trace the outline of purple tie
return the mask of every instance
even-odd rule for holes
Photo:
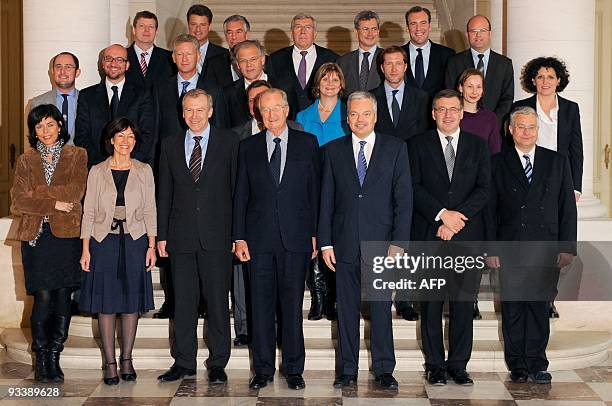
[[[301,51],[300,53],[302,57],[299,65],[298,72],[298,80],[302,89],[305,89],[306,85],[306,59],[305,59],[308,52],[306,51]]]

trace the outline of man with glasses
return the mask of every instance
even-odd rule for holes
[[[135,158],[146,163],[152,163],[153,153],[153,126],[154,122],[153,113],[149,92],[136,86],[132,83],[126,80],[125,74],[130,66],[127,57],[127,50],[123,45],[113,44],[104,49],[102,55],[102,65],[106,77],[99,83],[82,90],[78,99],[74,144],[85,148],[88,153],[88,167],[95,165],[106,159],[107,154],[100,140],[104,126],[111,120],[121,117],[126,117],[136,124],[140,131],[142,140],[135,153]]]
[[[359,46],[357,50],[348,53],[338,58],[337,62],[344,74],[346,83],[345,96],[347,97],[356,90],[368,91],[379,86],[381,82],[381,77],[377,65],[377,59],[382,49],[378,44],[380,37],[380,18],[375,11],[365,10],[358,13],[354,19],[354,33],[358,40]]]
[[[505,117],[510,111],[514,96],[514,82],[512,60],[490,49],[491,29],[490,21],[485,16],[475,15],[467,22],[467,37],[470,48],[454,56],[449,60],[445,80],[447,89],[457,89],[457,81],[462,72],[470,67],[480,70],[485,77],[484,88],[483,107],[496,113],[499,122],[502,123]]]
[[[484,241],[485,234],[484,211],[489,199],[490,177],[490,156],[486,142],[478,136],[460,130],[459,124],[463,116],[463,100],[458,92],[448,89],[439,92],[434,98],[432,114],[437,128],[410,139],[408,145],[414,196],[414,208],[410,241]],[[435,292],[425,292],[421,296],[421,336],[428,382],[432,385],[446,385],[446,373],[459,385],[474,385],[465,368],[471,356],[473,337],[473,297],[458,297],[459,288],[466,289],[470,292],[476,291],[476,272],[455,273],[452,269],[443,274],[447,281],[446,288]],[[443,341],[442,314],[444,301],[447,294],[449,301],[449,351],[446,359]]]
[[[314,43],[317,36],[316,21],[313,16],[306,14],[298,14],[291,20],[291,28],[293,45],[279,50],[270,55],[272,72],[278,79],[280,88],[290,95],[295,95],[296,105],[291,107],[291,117],[310,105],[313,101],[311,90],[313,79],[319,67],[326,62],[335,62],[338,56],[335,52]]]
[[[251,389],[261,389],[274,379],[276,361],[276,336],[275,317],[278,303],[282,348],[282,372],[290,389],[303,389],[305,385],[303,377],[305,357],[302,308],[304,292],[305,274],[309,261],[317,256],[316,241],[319,201],[320,169],[320,155],[316,138],[310,134],[288,128],[286,123],[289,110],[285,91],[272,88],[260,94],[258,104],[265,130],[241,142],[238,157],[238,175],[234,198],[234,221],[235,254],[241,262],[250,261],[250,281],[252,324],[252,345],[253,367],[255,374],[249,385]]]
[[[26,117],[30,110],[39,105],[46,104],[54,104],[62,114],[67,125],[70,136],[69,144],[73,144],[74,134],[74,130],[79,92],[75,85],[75,80],[80,76],[79,60],[75,55],[69,52],[62,52],[53,57],[51,64],[51,70],[50,74],[53,79],[52,85],[53,89],[35,97],[30,102],[26,113]],[[29,143],[23,144],[29,147]]]

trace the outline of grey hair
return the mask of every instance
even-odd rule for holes
[[[281,89],[277,88],[269,88],[263,92],[258,95],[258,106],[257,104],[258,109],[260,109],[261,99],[262,99],[264,95],[276,94],[280,94],[284,104],[284,106],[288,106],[288,100],[286,92]]]
[[[259,40],[246,40],[235,45],[231,52],[232,63],[236,66],[238,65],[237,56],[239,51],[244,48],[251,47],[255,47],[259,50],[260,56],[266,56],[265,49]]]
[[[209,109],[213,107],[213,99],[211,95],[204,90],[198,88],[194,88],[185,93],[182,100],[182,106],[184,109],[185,101],[186,99],[191,98],[197,98],[201,96],[206,96],[208,103]]]
[[[242,22],[244,26],[246,32],[250,32],[250,24],[248,20],[244,16],[235,14],[228,17],[224,20],[223,25],[223,31],[227,33],[227,24],[231,22]]]
[[[377,23],[377,26],[380,27],[381,23],[380,17],[379,16],[376,12],[369,10],[365,10],[361,11],[355,16],[354,21],[354,27],[355,29],[359,29],[359,24],[361,21],[365,21],[373,19],[376,19]]]
[[[519,106],[514,109],[511,113],[509,119],[509,124],[513,126],[514,126],[515,120],[516,115],[532,115],[537,117],[537,113],[535,109],[529,106]],[[536,121],[536,126],[537,124],[537,119]]]
[[[311,19],[313,22],[313,26],[316,32],[317,24],[316,20],[312,15],[305,13],[298,13],[292,18],[290,27],[292,31],[293,27],[294,28],[295,21],[300,20],[307,19]]]
[[[368,100],[372,102],[373,106],[373,110],[376,111],[377,109],[377,101],[373,94],[369,92],[365,91],[355,91],[349,95],[347,102],[347,106],[349,106],[352,100]]]
[[[177,46],[184,43],[193,43],[195,47],[196,50],[199,50],[200,46],[199,41],[193,36],[189,34],[181,34],[177,36],[173,42],[173,52],[175,51]]]

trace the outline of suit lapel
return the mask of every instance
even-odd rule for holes
[[[402,102],[402,106],[400,111],[400,115],[397,128],[402,128],[403,125],[405,125],[405,121],[408,120],[411,111],[411,107],[410,103],[412,98],[412,92],[410,87],[405,83],[404,88]]]
[[[357,51],[354,51],[351,57],[352,63],[351,61],[353,67],[348,73],[352,78],[351,80],[357,85],[356,88],[359,88],[359,68],[360,70],[359,63],[359,50],[355,50]],[[348,79],[347,82],[349,81]]]
[[[343,152],[342,156],[346,157],[346,162],[348,172],[353,175],[349,176],[353,181],[357,190],[361,189],[357,172],[356,163],[354,158],[354,154],[352,142],[352,135],[350,134],[345,137],[343,144],[344,154]],[[364,186],[365,184],[365,178],[364,180]]]
[[[493,51],[490,51],[488,64],[487,66],[485,78],[485,88],[490,89],[494,87],[492,82],[496,82],[496,77],[494,73],[498,70],[497,63],[497,58]],[[470,55],[471,58],[471,52]],[[472,63],[473,65],[473,60]]]
[[[204,160],[202,164],[202,169],[201,174],[199,178],[199,183],[204,176],[208,167],[209,167],[211,162],[215,159],[216,153],[218,146],[219,141],[219,137],[216,133],[216,129],[211,126],[210,128],[209,137],[206,153]]]
[[[152,47],[151,55],[148,66],[147,67],[147,77],[149,77],[154,76],[155,73],[158,68],[159,64],[159,58],[160,56],[158,48],[155,46]],[[142,70],[141,73],[142,75]]]
[[[521,160],[516,152],[515,148],[511,148],[506,151],[504,159],[510,171],[517,179],[524,189],[524,190],[528,190],[529,186]]]
[[[425,141],[427,144],[427,148],[434,163],[438,169],[442,176],[441,177],[445,180],[446,184],[450,184],[448,176],[448,172],[446,167],[446,163],[442,149],[437,131],[435,129],[428,134],[432,135],[429,137],[425,137]]]
[[[130,105],[132,104],[136,94],[135,88],[130,84],[126,81],[123,88],[119,102],[118,111],[119,116],[128,114],[127,113]]]
[[[96,103],[98,107],[101,111],[104,116],[108,120],[110,120],[110,116],[111,114],[110,109],[110,105],[106,89],[105,81],[102,81],[99,85],[96,94]]]
[[[379,107],[379,115],[378,119],[383,122],[381,124],[388,126],[393,127],[393,123],[388,107],[386,98],[386,94],[384,84],[381,84],[377,91],[377,103]]]
[[[178,166],[180,171],[183,175],[187,177],[192,181],[193,181],[186,159],[185,154],[185,132],[181,132],[181,134],[176,136],[176,141],[171,143],[171,153],[173,156],[173,160]]]
[[[378,135],[376,135],[374,145],[367,169],[363,184],[362,189],[366,189],[370,182],[375,182],[379,178],[377,175],[383,155],[382,150],[384,147],[384,139]],[[355,167],[355,173],[356,171],[356,165],[352,165]]]

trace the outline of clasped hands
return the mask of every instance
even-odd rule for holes
[[[451,240],[453,236],[459,233],[463,229],[468,218],[460,212],[452,210],[444,210],[440,215],[440,219],[444,224],[440,225],[437,231],[436,236],[445,241]]]

